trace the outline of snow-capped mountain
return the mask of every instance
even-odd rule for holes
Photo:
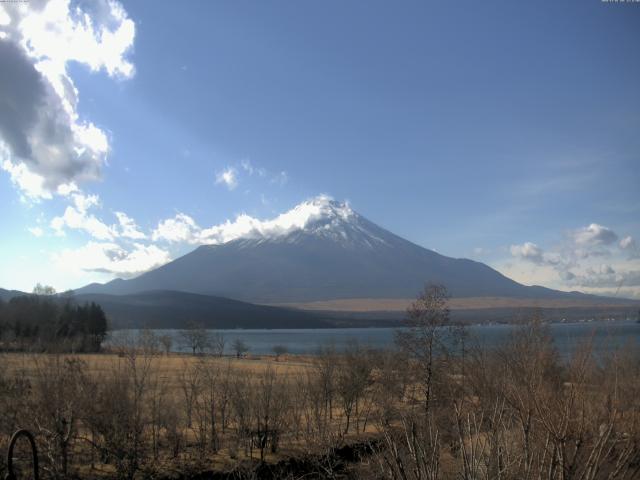
[[[526,287],[508,278],[484,264],[466,259],[453,259],[416,245],[378,226],[355,212],[348,204],[334,201],[323,195],[297,206],[272,220],[262,221],[247,217],[201,232],[201,236],[217,243],[200,246],[190,253],[156,269],[129,280],[118,279],[103,285],[93,284],[80,289],[79,293],[128,294],[152,290],[172,290],[221,296],[258,303],[300,302],[356,298],[413,298],[427,282],[443,283],[455,297],[496,297],[561,298],[573,295],[540,287]]]

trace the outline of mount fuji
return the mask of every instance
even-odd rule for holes
[[[80,294],[93,293],[123,295],[155,290],[174,291],[220,296],[255,303],[277,304],[356,299],[413,299],[428,281],[445,285],[453,297],[499,297],[533,299],[572,299],[593,297],[575,292],[561,292],[538,286],[525,286],[508,278],[485,264],[467,259],[450,258],[410,242],[380,227],[354,211],[348,204],[335,201],[323,195],[302,203],[273,220],[263,222],[254,219],[223,225],[225,229],[202,231],[214,243],[200,246],[193,251],[158,268],[128,280],[117,279],[105,284],[92,284],[75,291]]]

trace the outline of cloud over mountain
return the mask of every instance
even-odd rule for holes
[[[266,220],[260,220],[243,213],[232,221],[228,220],[220,224],[205,228],[200,227],[193,218],[183,213],[178,213],[174,217],[161,221],[152,233],[152,240],[173,243],[183,242],[196,245],[209,244],[222,244],[240,238],[274,238],[286,235],[293,231],[303,229],[315,221],[326,216],[329,211],[335,210],[341,218],[347,218],[354,213],[347,203],[337,208],[328,195],[320,195],[301,203],[290,210],[272,219]]]

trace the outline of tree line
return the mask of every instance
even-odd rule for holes
[[[21,350],[44,351],[58,350],[80,352],[92,352],[99,351],[102,343],[106,338],[108,326],[107,318],[101,306],[93,302],[78,305],[71,296],[57,296],[52,288],[38,285],[33,294],[17,296],[5,302],[0,299],[0,347],[6,350]]]

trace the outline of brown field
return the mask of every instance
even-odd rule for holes
[[[86,372],[91,375],[102,374],[110,371],[127,360],[116,353],[76,354],[62,354],[4,353],[0,357],[5,368],[10,373],[20,370],[30,375],[37,370],[36,364],[43,361],[47,357],[56,357],[62,359],[81,359],[86,365]],[[279,375],[290,376],[298,375],[312,367],[310,357],[290,355],[284,356],[277,360],[272,356],[250,356],[240,359],[233,357],[206,357],[207,364],[212,367],[225,368],[229,367],[236,371],[254,375],[262,373],[269,368],[276,369]],[[160,353],[154,357],[154,369],[163,377],[173,384],[177,383],[180,374],[184,369],[203,361],[203,357],[186,354],[172,353],[168,355]]]
[[[303,386],[303,379],[313,377],[317,369],[311,357],[286,355],[276,356],[217,357],[209,355],[164,354],[139,350],[122,353],[78,354],[0,353],[0,387],[2,379],[20,379],[20,384],[41,385],[48,382],[43,377],[52,376],[57,384],[54,388],[64,389],[66,363],[80,362],[82,379],[98,383],[105,381],[115,383],[131,380],[141,385],[139,400],[143,404],[140,413],[144,432],[145,456],[153,449],[153,469],[171,471],[194,468],[200,470],[230,470],[247,460],[254,461],[260,457],[260,449],[252,435],[240,430],[247,428],[256,431],[275,428],[288,430],[292,428],[285,405],[292,406],[286,398]],[[356,442],[374,431],[373,423],[358,427],[359,418],[352,418],[350,432],[344,431],[344,416],[336,400],[329,410],[319,405],[326,435],[312,442],[302,435],[301,424],[295,427],[298,433],[282,432],[277,451],[264,450],[264,461],[272,463],[292,457],[325,452],[327,438],[335,433],[342,443]],[[79,423],[74,434],[78,439],[68,455],[76,461],[74,471],[84,476],[110,477],[119,476],[115,463],[97,461],[88,440],[92,427],[74,412]],[[24,406],[23,419],[10,428],[0,430],[0,449],[4,447],[11,431],[25,427],[35,432],[41,429],[40,422],[33,423],[33,409],[38,410],[38,402],[48,403],[52,385],[42,385],[44,396],[29,402],[31,386],[15,393],[15,398],[8,400]],[[266,415],[262,408],[260,395],[268,391],[273,398],[268,405],[274,424],[261,425],[259,415]],[[231,419],[233,401],[248,409],[251,418],[244,420]],[[180,454],[169,454],[169,432],[172,428],[179,434]],[[220,408],[228,408],[226,428],[218,426],[216,432],[212,434],[212,410],[217,423],[226,422],[220,416]],[[169,410],[175,424],[167,425],[161,411],[154,411],[156,402]],[[212,435],[217,436],[218,447],[211,447]],[[88,408],[82,404],[90,398],[79,402],[75,409]],[[158,447],[150,447],[156,434]],[[118,407],[108,415],[120,415]],[[129,402],[125,401],[122,408],[131,409]],[[0,477],[4,476],[3,467],[0,462]],[[0,408],[2,404],[4,392],[0,392]],[[307,431],[313,429],[307,418]],[[238,422],[247,423],[241,428]],[[0,414],[0,429],[3,423]],[[110,395],[106,389],[102,394]],[[243,406],[243,400],[250,402]]]
[[[501,350],[446,351],[438,349],[444,331],[423,325],[419,336],[408,333],[397,352],[370,351],[355,345],[342,354],[328,349],[314,356],[253,356],[244,358],[162,354],[147,343],[119,348],[118,352],[95,354],[0,353],[0,451],[5,449],[11,432],[25,427],[36,434],[44,478],[189,478],[206,471],[229,472],[239,479],[262,478],[256,473],[262,465],[284,469],[268,478],[396,479],[419,478],[436,480],[548,478],[554,480],[578,478],[631,480],[640,476],[640,352],[631,348],[595,358],[587,345],[567,360],[557,356],[545,326],[537,322],[522,327]],[[355,457],[347,451],[364,445],[363,457]],[[6,474],[6,465],[0,462],[0,479]],[[414,477],[404,477],[404,471],[414,472]],[[27,458],[22,449],[17,458]],[[306,459],[302,464],[290,459]]]
[[[467,310],[501,308],[577,308],[596,307],[604,309],[624,305],[638,305],[638,302],[622,299],[618,300],[610,299],[557,299],[553,300],[518,298],[492,297],[470,297],[466,298],[452,298],[449,302],[450,310]],[[353,298],[322,301],[295,303],[280,303],[274,305],[308,310],[331,311],[364,312],[405,311],[416,299],[401,299]]]

